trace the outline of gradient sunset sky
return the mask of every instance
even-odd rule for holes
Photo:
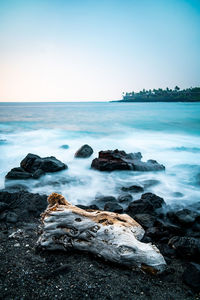
[[[166,0],[12,0],[0,0],[0,101],[103,101],[120,99],[123,92],[137,91],[144,88],[173,88],[176,84],[182,88],[200,85],[200,0]]]

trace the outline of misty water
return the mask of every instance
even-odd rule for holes
[[[61,193],[71,202],[75,204],[90,204],[98,194],[118,196],[120,192],[120,187],[135,184],[143,185],[146,180],[153,179],[159,180],[159,184],[148,188],[146,192],[152,192],[164,198],[168,205],[183,206],[200,200],[200,103],[107,103],[0,103],[0,188],[4,188],[6,174],[11,168],[19,166],[22,159],[29,153],[40,155],[41,157],[54,156],[68,165],[68,169],[60,172],[47,174],[38,180],[21,180],[11,182],[26,184],[29,191],[48,194],[55,192]],[[92,160],[97,157],[99,150],[115,149],[124,150],[129,153],[141,151],[144,161],[152,158],[165,165],[166,169],[164,172],[150,172],[116,171],[111,173],[95,171],[90,168]],[[75,159],[74,154],[82,144],[89,144],[94,150],[93,156],[86,159]],[[133,194],[134,199],[139,199],[141,194]],[[61,145],[68,145],[69,149],[63,149]]]

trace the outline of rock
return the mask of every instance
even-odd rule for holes
[[[128,207],[126,212],[131,216],[133,217],[134,216],[137,214],[145,214],[143,213],[151,214],[155,214],[157,209],[161,208],[164,204],[165,205],[164,199],[154,194],[150,193],[146,193],[141,196],[141,199],[131,202]]]
[[[46,207],[46,202],[47,196],[45,195],[36,194],[30,193],[26,191],[14,192],[0,191],[0,203],[1,201],[5,203],[9,206],[9,212],[15,213],[17,216],[17,221],[30,221],[30,217],[39,217],[41,213]],[[10,217],[9,215],[9,219],[10,221]]]
[[[20,163],[20,167],[14,168],[6,175],[6,179],[27,179],[32,178],[37,179],[43,175],[48,172],[55,172],[67,169],[67,165],[66,165],[54,157],[53,156],[49,157],[42,158],[37,155],[29,153]]]
[[[129,193],[124,193],[120,195],[119,196],[117,199],[118,201],[122,203],[127,202],[131,202],[133,198],[131,194]]]
[[[181,224],[186,225],[190,225],[195,222],[195,220],[198,215],[198,214],[193,211],[192,211],[188,209],[183,209],[181,210],[176,212],[175,215],[176,220]]]
[[[2,202],[0,202],[0,212],[2,212],[8,208],[10,206],[6,203]]]
[[[90,157],[93,153],[93,149],[88,145],[86,144],[82,146],[81,147],[78,151],[77,149],[77,153],[76,151],[75,156],[77,158],[86,158]]]
[[[191,229],[194,231],[199,233],[200,235],[200,222],[196,221],[192,226]]]
[[[11,181],[5,181],[5,187],[4,191],[12,192],[25,191],[29,188],[26,185],[22,184],[16,184]]]
[[[159,245],[159,249],[164,257],[166,256],[167,257],[172,258],[176,257],[176,252],[173,248],[169,247],[169,245],[164,243]]]
[[[67,168],[67,166],[63,163],[54,157],[53,156],[49,157],[42,158],[36,155],[32,154],[29,153],[21,162],[20,165],[25,171],[32,173],[40,169],[45,172],[55,172],[63,170]]]
[[[146,229],[146,228],[153,227],[155,222],[155,217],[151,215],[147,214],[136,214],[134,217],[134,218],[140,225]]]
[[[69,149],[69,145],[64,145],[60,146],[60,148],[65,149]]]
[[[7,144],[7,140],[5,139],[0,139],[0,145],[2,145]]]
[[[88,206],[80,204],[79,204],[75,206],[77,206],[77,207],[82,209],[89,210],[99,210],[98,206],[94,205],[90,205]]]
[[[183,229],[180,225],[174,224],[173,224],[167,219],[162,219],[164,220],[158,219],[156,219],[155,222],[155,226],[156,226],[166,232],[171,236],[178,235],[182,235],[184,234],[184,230]]]
[[[100,209],[104,209],[105,204],[109,202],[110,203],[116,203],[117,205],[117,199],[115,197],[111,196],[97,196],[96,198],[95,196],[95,201],[92,202],[92,205],[97,205]]]
[[[164,166],[158,163],[154,160],[149,160],[146,162],[142,162],[141,160],[142,156],[140,152],[136,153],[132,153],[128,154],[124,151],[114,150],[109,150],[105,151],[100,151],[99,153],[99,157],[94,159],[92,162],[91,167],[98,170],[103,171],[125,170],[142,171],[158,171],[163,170],[166,168]]]
[[[184,283],[191,287],[193,289],[197,292],[200,292],[200,265],[195,263],[190,263],[186,269],[184,271],[183,275],[183,279]]]
[[[184,196],[181,192],[174,192],[173,195],[175,197],[180,198]]]
[[[154,186],[160,184],[160,181],[155,179],[149,179],[151,180],[146,180],[142,181],[142,185],[144,186],[144,189]]]
[[[168,237],[169,235],[168,231],[167,230],[163,230],[162,228],[157,227],[153,226],[155,227],[151,227],[146,230],[146,236],[150,237],[151,239],[155,241],[159,241],[160,239],[164,237]]]
[[[168,217],[172,222],[177,223],[178,223],[184,226],[188,226],[192,225],[195,221],[195,220],[198,216],[199,215],[195,212],[189,209],[185,208],[177,211],[169,211],[167,214]]]
[[[6,221],[9,223],[15,223],[13,224],[17,223],[17,221],[18,217],[17,217],[16,213],[12,212],[8,212],[6,216]]]
[[[104,210],[107,211],[119,213],[123,213],[123,207],[117,203],[109,202],[107,202],[104,207]]]
[[[90,252],[110,261],[119,263],[126,266],[137,266],[148,272],[156,274],[161,272],[165,269],[166,263],[156,246],[140,242],[144,234],[143,228],[134,220],[126,214],[120,215],[112,212],[100,211],[90,211],[84,210],[72,205],[61,195],[54,193],[48,197],[49,204],[47,210],[42,214],[43,230],[37,244],[41,249],[52,250],[62,250],[67,251],[71,249]]]
[[[35,171],[32,176],[33,176],[34,179],[38,179],[39,178],[46,173],[44,172],[46,171],[41,170],[43,169],[39,169]]]
[[[12,170],[8,172],[6,176],[6,179],[27,179],[32,178],[32,174],[28,172],[26,172],[23,168],[19,167],[15,168],[11,169]]]
[[[190,258],[196,260],[200,260],[200,239],[195,238],[191,237],[185,237],[174,236],[169,240],[169,244],[172,248],[176,250],[177,254],[184,258]]]
[[[140,193],[144,191],[144,188],[142,186],[136,185],[132,185],[127,187],[122,187],[121,190],[125,192],[127,191],[135,193]]]

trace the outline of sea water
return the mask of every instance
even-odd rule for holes
[[[20,180],[13,182],[25,184],[30,192],[49,194],[53,192],[62,193],[72,204],[82,204],[86,205],[92,202],[98,194],[118,196],[121,187],[136,184],[142,185],[145,180],[155,179],[159,181],[157,185],[149,187],[146,191],[154,193],[164,198],[168,206],[183,206],[200,201],[200,103],[120,103],[98,102],[88,103],[84,102],[68,103],[60,103],[0,103],[0,188],[4,188],[6,174],[11,168],[19,166],[22,159],[29,153],[40,155],[41,157],[54,156],[68,165],[68,169],[60,172],[45,175],[38,180]],[[141,151],[144,160],[155,159],[166,167],[165,172],[150,172],[116,171],[110,173],[97,171],[90,168],[92,160],[97,157],[99,150],[117,149],[124,150],[128,153]],[[90,158],[84,159],[75,159],[73,154],[84,144],[88,144],[93,148],[94,152]],[[139,199],[141,194],[133,194],[133,199]],[[62,148],[62,145],[69,145],[68,149]]]

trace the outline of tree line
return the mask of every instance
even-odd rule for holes
[[[168,87],[165,89],[160,88],[158,89],[148,89],[150,90],[143,89],[142,91],[136,92],[133,91],[128,93],[127,92],[122,94],[123,98],[124,99],[120,101],[136,102],[145,101],[145,102],[152,101],[154,102],[159,101],[169,102],[178,101],[185,101],[183,102],[191,101],[193,102],[200,101],[200,87],[189,88],[181,90],[178,86],[174,86],[176,87],[173,89],[169,89]]]

